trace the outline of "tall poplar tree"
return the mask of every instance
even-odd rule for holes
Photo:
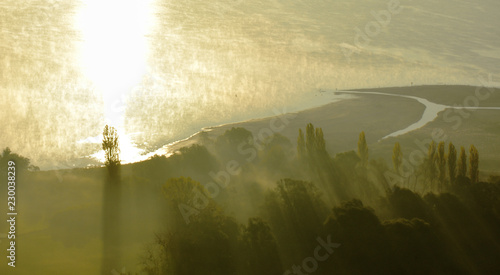
[[[392,159],[395,171],[396,171],[397,174],[399,171],[399,167],[401,166],[403,158],[403,154],[399,142],[396,142],[394,145]]]
[[[364,131],[362,131],[359,136],[358,145],[358,156],[360,157],[362,165],[365,166],[367,165],[369,155],[368,148],[366,140]]]
[[[448,148],[448,173],[450,181],[450,184],[453,184],[455,182],[456,178],[456,168],[457,156],[457,152],[455,146],[450,141]]]
[[[470,150],[470,155],[469,159],[470,163],[469,171],[469,175],[472,183],[476,183],[478,182],[479,168],[479,157],[478,152],[475,146],[473,145],[471,145]]]
[[[459,177],[466,177],[467,171],[467,157],[465,149],[463,146],[461,146],[460,153],[458,161],[458,169],[457,173]]]
[[[102,239],[103,245],[101,274],[109,274],[114,270],[120,270],[120,228],[120,215],[121,211],[120,206],[121,202],[120,169],[120,161],[119,154],[120,152],[117,132],[115,128],[105,125],[103,132],[102,149],[104,150],[105,158],[105,162],[108,172],[108,177],[104,184],[102,211]]]
[[[303,160],[304,159],[306,155],[306,151],[304,135],[302,129],[299,129],[299,135],[297,141],[297,151],[299,160]]]
[[[436,178],[436,172],[437,174],[436,167],[436,145],[434,141],[431,141],[429,147],[426,161],[426,165],[427,175],[431,182]]]
[[[446,179],[446,161],[445,148],[445,144],[442,140],[438,145],[437,152],[437,164],[438,170],[439,188],[441,192]]]

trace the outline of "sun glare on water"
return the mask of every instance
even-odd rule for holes
[[[116,0],[85,0],[76,21],[82,35],[81,60],[81,65],[85,74],[98,90],[102,92],[106,107],[106,118],[116,123],[120,118],[112,114],[118,109],[115,101],[121,99],[140,82],[147,69],[147,53],[148,45],[146,37],[150,28],[152,14],[150,0],[128,0],[124,1]]]
[[[147,70],[148,41],[147,36],[152,24],[152,0],[85,0],[82,4],[76,23],[81,35],[80,64],[84,74],[102,95],[104,104],[105,123],[117,128],[120,134],[121,143],[122,159],[126,161],[133,161],[139,156],[140,150],[134,146],[132,140],[127,136],[122,127],[123,123],[126,98],[129,92],[140,83]],[[97,152],[96,158],[100,159]]]

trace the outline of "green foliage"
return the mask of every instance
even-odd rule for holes
[[[301,159],[299,165],[303,165],[301,168],[305,174],[315,175],[310,179],[317,182],[328,195],[328,200],[334,200],[338,197],[344,198],[346,190],[342,187],[341,176],[339,173],[338,168],[326,150],[326,143],[322,128],[315,128],[313,124],[309,123],[306,127],[305,154],[307,156],[305,159]],[[302,140],[300,136],[301,131],[299,131],[298,141]],[[298,142],[299,151],[301,147],[300,142]]]
[[[313,124],[309,123],[306,127],[306,136],[305,145],[306,153],[310,161],[316,162],[319,161],[324,161],[325,156],[329,153],[326,152],[326,143],[324,137],[322,128],[315,128]],[[298,148],[299,152],[303,146],[303,141],[302,132],[303,131],[299,130],[298,144]]]
[[[179,163],[179,165],[175,165],[175,170],[182,172],[179,174],[187,175],[204,174],[208,174],[210,171],[215,169],[218,165],[217,160],[208,150],[205,146],[194,144],[189,147],[184,147],[180,149],[178,153],[174,157]]]
[[[446,179],[446,161],[445,148],[445,144],[442,140],[438,145],[437,152],[436,160],[438,169],[438,174],[439,184],[440,188],[439,189],[440,191],[444,190],[443,187],[445,183]]]
[[[381,222],[373,210],[358,200],[352,200],[334,208],[325,225],[326,233],[335,236],[335,241],[342,244],[334,259],[327,262],[322,274],[329,274],[334,271],[340,274],[468,274],[472,273],[485,274],[494,274],[498,267],[494,256],[489,256],[500,250],[496,242],[500,236],[494,229],[500,225],[499,214],[478,221],[477,214],[486,212],[480,208],[474,208],[475,214],[457,197],[448,193],[438,195],[430,194],[423,198],[407,189],[396,188],[389,194],[390,208],[394,215],[392,219]],[[471,186],[464,194],[468,194],[469,207],[482,201],[482,195],[474,196],[480,192],[477,184]],[[487,210],[494,201],[482,202]],[[498,195],[498,189],[487,189]],[[489,225],[478,225],[487,220]]]
[[[387,197],[393,211],[393,217],[397,218],[401,218],[410,219],[417,218],[429,221],[430,219],[430,214],[425,203],[419,195],[413,192],[408,189],[395,186],[388,192]]]
[[[120,153],[118,138],[117,130],[113,127],[106,125],[104,128],[103,133],[102,148],[105,154],[105,163],[109,170],[120,165],[119,153]]]
[[[470,155],[469,160],[470,164],[469,169],[469,176],[471,180],[472,183],[476,183],[478,182],[479,170],[479,155],[477,150],[475,146],[471,145],[469,153]]]
[[[253,136],[251,132],[244,128],[239,127],[237,128],[233,127],[232,129],[226,130],[224,134],[219,136],[215,141],[215,148],[216,154],[220,157],[222,162],[224,163],[230,160],[234,160],[244,163],[244,157],[239,151],[239,146],[247,144],[253,146],[255,145],[253,140]]]
[[[349,151],[336,154],[334,158],[335,163],[337,163],[348,175],[355,176],[356,172],[356,166],[361,160],[358,154],[353,150]]]
[[[231,185],[210,199],[204,186],[215,180],[207,174],[220,171],[223,160],[231,150],[222,146],[234,147],[252,135],[247,130],[230,130],[216,143],[207,142],[205,146],[195,145],[181,149],[171,157],[156,156],[144,162],[122,166],[122,196],[119,210],[128,216],[113,230],[107,230],[106,239],[125,231],[121,252],[129,256],[122,262],[133,262],[137,256],[135,251],[139,244],[151,242],[153,233],[158,233],[153,245],[142,255],[143,272],[147,274],[279,274],[313,256],[320,236],[324,241],[330,235],[332,242],[341,244],[327,260],[318,263],[317,274],[497,274],[499,269],[497,258],[500,251],[500,188],[495,177],[488,182],[471,183],[467,177],[465,149],[458,166],[465,164],[463,177],[458,176],[446,193],[436,192],[423,196],[411,190],[388,185],[384,175],[390,169],[384,161],[372,160],[364,167],[359,166],[361,159],[356,151],[338,153],[332,158],[328,155],[322,129],[309,124],[309,137],[298,131],[297,150],[302,147],[305,154],[303,161],[286,157],[289,150],[295,150],[290,141],[282,135],[274,135],[261,145],[257,160],[252,162],[243,173],[231,177]],[[99,198],[109,198],[102,189],[102,180],[106,175],[105,168],[27,173],[26,189],[19,189],[24,201],[40,207],[25,207],[22,212],[27,222],[22,226],[34,234],[22,234],[23,238],[40,240],[51,251],[94,251],[107,244],[95,240],[100,227],[113,221],[113,211],[101,211],[100,206],[117,204],[114,198],[100,203]],[[444,143],[429,147],[429,156],[435,169],[435,178],[427,177],[416,183],[423,186],[431,180],[441,177]],[[456,150],[450,142],[445,160],[451,182]],[[186,222],[179,208],[181,204],[188,205],[195,214]],[[403,158],[395,144],[393,160]],[[7,150],[1,155],[4,159],[15,154]],[[51,250],[52,240],[62,243]],[[107,220],[99,222],[101,212]],[[477,152],[472,152],[473,159],[478,159]],[[42,251],[30,246],[40,256]],[[47,200],[53,201],[55,205],[46,205]],[[65,196],[59,196],[61,190],[65,190]],[[92,207],[84,205],[90,200]]]
[[[334,207],[333,212],[327,220],[326,225],[328,227],[332,227],[331,229],[336,230],[334,229],[341,230],[346,233],[365,230],[369,231],[369,229],[376,229],[381,225],[379,220],[375,213],[374,209],[367,207],[365,207],[361,201],[357,199],[354,199],[343,203],[338,207]],[[361,232],[359,235],[363,235]]]
[[[230,149],[235,148],[242,142],[248,142],[248,140],[252,138],[252,133],[246,129],[244,128],[239,127],[237,128],[233,127],[230,129],[225,131],[225,133],[217,138],[215,142],[216,148],[221,149]]]
[[[461,147],[460,154],[458,162],[458,171],[457,173],[459,177],[466,177],[467,173],[467,157],[465,149],[462,145]]]
[[[342,172],[338,180],[331,183],[334,187],[334,191],[335,195],[343,194],[351,194],[356,193],[356,189],[361,181],[359,179],[362,174],[365,174],[359,172],[360,168],[363,169],[363,167],[358,167],[361,160],[357,153],[353,150],[349,151],[336,154],[333,160],[336,168]],[[345,195],[341,199],[345,199],[349,196]],[[339,183],[340,181],[348,183],[346,184]]]
[[[292,144],[289,139],[278,133],[276,133],[272,136],[270,141],[264,144],[263,149],[259,153],[260,165],[263,166],[263,169],[268,170],[269,174],[276,174],[280,175],[285,174],[289,170],[290,164],[289,160],[291,160],[293,152],[293,148]]]
[[[305,258],[310,245],[314,243],[321,230],[321,225],[326,214],[326,207],[317,188],[311,183],[298,180],[288,179],[283,179],[277,182],[276,187],[268,192],[266,196],[264,208],[264,213],[266,220],[270,222],[271,227],[277,238],[278,244],[281,248],[280,253],[286,255],[291,258]]]
[[[436,145],[434,141],[431,141],[430,145],[429,145],[427,157],[426,162],[426,169],[429,179],[434,180],[436,177],[437,172],[436,165],[436,156],[437,158],[436,151]]]
[[[316,142],[316,138],[314,125],[311,123],[310,123],[306,125],[306,148],[309,156],[312,157],[313,153],[314,154]]]
[[[299,133],[297,141],[297,151],[299,160],[304,160],[306,156],[306,151],[304,135],[301,128],[300,130],[299,128]]]
[[[359,156],[361,160],[362,166],[366,166],[367,162],[368,162],[369,152],[366,140],[364,131],[362,131],[359,136],[358,145],[358,156]]]
[[[417,274],[430,274],[439,270],[446,270],[446,266],[448,261],[442,248],[442,243],[435,231],[429,223],[424,220],[415,218],[411,219],[404,219],[400,218],[383,222],[384,231],[387,237],[387,243],[390,244],[391,265],[387,267],[387,274],[406,274],[410,273]]]
[[[298,180],[288,179],[283,179],[278,181],[275,190],[279,195],[283,210],[288,213],[289,217],[298,223],[298,218],[307,221],[307,227],[317,225],[321,223],[320,213],[325,210],[325,206],[321,197],[321,195],[315,186],[311,183]]]
[[[27,158],[12,152],[10,148],[6,147],[2,152],[0,156],[0,163],[2,171],[7,171],[7,165],[9,161],[14,161],[16,166],[16,170],[18,171],[29,170],[33,171],[37,171],[40,169],[39,168],[30,164],[30,160]]]
[[[442,188],[448,174],[452,183],[457,169],[457,156],[455,147],[450,142],[446,154],[444,142],[430,144],[424,168],[427,177],[414,184],[439,183],[441,191],[452,191],[459,195],[443,194],[422,196],[408,189],[388,186],[384,177],[387,167],[382,161],[372,161],[361,167],[360,150],[338,153],[332,160],[326,151],[325,138],[321,129],[308,124],[305,133],[300,130],[297,140],[297,151],[302,160],[293,162],[285,161],[286,152],[293,147],[285,137],[274,134],[258,151],[258,161],[253,162],[249,173],[232,181],[237,188],[225,190],[230,200],[222,196],[212,199],[207,198],[206,206],[196,210],[191,223],[186,224],[177,208],[182,202],[191,205],[200,198],[193,190],[205,193],[203,185],[188,178],[169,179],[163,188],[169,207],[167,218],[169,231],[156,243],[164,252],[156,262],[161,264],[163,274],[280,274],[288,267],[295,265],[311,255],[317,245],[317,237],[330,235],[335,242],[342,244],[330,258],[318,267],[317,274],[407,274],[413,272],[420,274],[449,274],[490,273],[494,268],[493,257],[500,249],[490,244],[500,237],[495,229],[500,229],[500,204],[496,198],[497,188],[481,183],[472,185],[459,176],[449,190]],[[193,173],[201,168],[194,164],[200,156],[210,155],[208,148],[194,147],[184,149],[170,160],[179,173]],[[259,207],[249,202],[263,203],[259,218],[249,211],[248,225],[239,224],[225,214],[219,204],[236,214],[245,206]],[[395,144],[393,151],[393,164],[397,170],[402,163],[401,145]],[[248,179],[254,179],[257,172],[260,180],[250,181],[262,191],[252,192],[242,187],[248,185]],[[292,167],[302,167],[304,180],[285,178],[295,174]],[[269,181],[275,177],[280,177],[275,186],[265,191],[266,185],[258,183]],[[324,199],[332,203],[333,209],[329,214]],[[377,215],[373,207],[384,209],[383,215]],[[220,155],[215,159],[206,158],[208,162],[220,162]],[[360,134],[360,148],[367,142]],[[198,168],[191,170],[181,168],[190,165]],[[238,139],[234,139],[227,146],[235,146]],[[480,260],[488,264],[484,266],[477,264]],[[346,200],[338,204],[338,196]],[[386,198],[379,199],[384,190]],[[264,200],[257,199],[265,193]],[[415,175],[419,176],[421,172],[416,170]],[[463,213],[465,220],[459,218]]]
[[[102,224],[103,257],[102,260],[102,272],[106,272],[106,270],[111,270],[118,267],[120,259],[121,229],[121,179],[120,170],[119,147],[117,130],[113,127],[105,125],[103,132],[102,148],[105,154],[105,162],[108,172],[108,178],[104,185],[103,197]]]
[[[315,131],[315,149],[319,152],[327,151],[326,150],[326,144],[325,142],[323,133],[322,128],[316,128]]]
[[[183,228],[185,224],[201,220],[206,219],[221,212],[212,199],[206,196],[206,190],[200,183],[193,180],[190,178],[180,177],[178,178],[170,178],[162,187],[162,191],[166,199],[170,215],[169,222],[170,226],[179,226]]]
[[[204,190],[203,186],[200,183],[193,180],[190,178],[180,177],[178,178],[170,178],[162,187],[163,193],[167,200],[171,205],[175,207],[181,203],[189,203],[193,200],[194,194],[193,190],[196,188],[200,190]]]
[[[383,274],[385,264],[384,260],[389,256],[385,252],[389,249],[382,249],[382,247],[386,248],[390,246],[385,240],[382,224],[372,208],[367,207],[359,200],[353,199],[333,208],[332,212],[325,222],[325,230],[336,242],[342,245],[334,254],[336,258],[330,260],[332,263],[323,274],[329,274],[334,271],[340,274]]]
[[[238,226],[234,220],[224,215],[215,202],[204,195],[205,189],[201,184],[189,178],[182,177],[169,179],[162,187],[163,192],[167,201],[168,213],[168,224],[169,232],[159,236],[156,243],[165,253],[157,253],[149,251],[149,256],[144,263],[144,271],[152,272],[159,269],[161,274],[234,274],[237,261],[234,251],[239,232]],[[181,206],[188,207],[196,212],[190,216],[187,224],[183,213],[179,211]],[[161,267],[154,266],[161,263]],[[154,257],[164,257],[159,259]]]
[[[165,266],[166,272],[160,274],[189,275],[203,275],[236,274],[237,253],[236,246],[239,234],[239,227],[233,219],[222,215],[215,215],[209,219],[205,219],[194,222],[182,230],[178,230],[160,237],[158,242],[166,252]]]
[[[394,170],[398,173],[403,160],[403,154],[399,142],[396,142],[394,145],[392,158]]]
[[[457,152],[455,146],[450,141],[448,149],[448,173],[450,180],[450,184],[454,184],[456,179],[457,167]]]
[[[267,275],[280,274],[283,272],[279,255],[277,244],[269,226],[265,221],[260,218],[250,218],[247,226],[243,228],[242,238],[242,242],[243,274],[249,274],[247,275],[260,274]]]

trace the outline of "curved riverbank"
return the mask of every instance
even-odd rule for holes
[[[423,98],[415,96],[377,92],[363,91],[342,91],[338,93],[372,95],[379,95],[390,96],[413,99],[425,106],[421,119],[405,128],[389,134],[383,137],[382,140],[391,137],[396,137],[410,132],[420,128],[426,125],[431,122],[437,118],[439,113],[444,111],[447,109],[457,109],[480,110],[500,110],[500,107],[478,107],[456,106],[452,106],[435,103]]]

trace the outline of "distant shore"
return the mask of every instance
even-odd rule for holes
[[[372,153],[372,158],[382,158],[390,161],[390,152],[395,141],[399,141],[403,147],[403,153],[418,149],[414,139],[426,140],[431,137],[434,129],[438,128],[444,131],[447,141],[451,141],[458,146],[468,147],[471,143],[478,147],[482,161],[481,166],[483,171],[494,171],[496,167],[500,167],[500,146],[495,144],[500,144],[500,110],[463,110],[468,115],[458,128],[456,124],[448,122],[449,118],[443,118],[444,109],[437,112],[436,117],[417,128],[391,138],[390,133],[396,133],[421,120],[426,107],[414,99],[372,93],[381,93],[423,98],[436,105],[463,106],[464,101],[475,95],[478,88],[471,86],[432,85],[432,86],[398,87],[354,90],[344,91],[322,91],[315,95],[316,100],[312,99],[307,104],[307,108],[294,112],[295,116],[290,122],[280,133],[289,139],[293,144],[296,140],[299,128],[304,129],[307,123],[312,123],[317,127],[322,127],[326,138],[328,150],[333,154],[356,148],[357,136],[361,131],[365,131]],[[268,117],[204,128],[201,132],[206,131],[209,137],[215,138],[233,127],[242,127],[247,129],[255,135],[262,129],[266,128],[274,117]],[[500,107],[500,92],[487,88],[480,88],[481,95],[491,91],[487,100],[482,101],[478,99],[480,107]],[[181,148],[198,142],[199,132],[187,139],[170,144],[166,149],[171,153]],[[332,102],[327,101],[335,98],[335,94],[349,93],[354,91],[359,92],[353,96]],[[448,116],[457,119],[457,114],[453,113]],[[493,130],[496,124],[498,129]]]
[[[412,97],[421,98],[439,106],[461,106],[476,102],[470,99],[476,97],[479,107],[500,107],[500,89],[481,87],[449,85],[430,85],[428,86],[416,86],[347,90],[321,90],[307,96],[300,101],[280,109],[276,108],[276,112],[294,114],[294,118],[279,133],[295,144],[299,128],[304,129],[307,123],[312,123],[317,127],[323,127],[328,149],[333,154],[355,149],[358,135],[361,131],[365,131],[371,150],[371,158],[384,158],[390,163],[391,159],[390,152],[395,141],[399,141],[403,147],[403,153],[409,154],[418,147],[415,143],[416,139],[426,140],[432,136],[432,130],[443,129],[447,142],[452,141],[455,145],[467,147],[474,144],[480,152],[482,171],[496,171],[500,165],[500,110],[462,110],[461,114],[457,112],[447,113],[446,108],[434,110],[429,120],[419,126],[427,107]],[[170,143],[141,157],[138,162],[154,155],[169,155],[183,147],[199,143],[200,132],[206,132],[210,138],[214,139],[233,127],[244,127],[257,136],[259,131],[267,127],[276,116],[270,115],[263,115],[257,118],[213,126],[205,127],[182,139]],[[489,94],[488,98],[483,100],[477,98],[476,94],[483,95]],[[90,160],[81,159],[75,162],[85,165]],[[456,125],[460,119],[460,126]]]

